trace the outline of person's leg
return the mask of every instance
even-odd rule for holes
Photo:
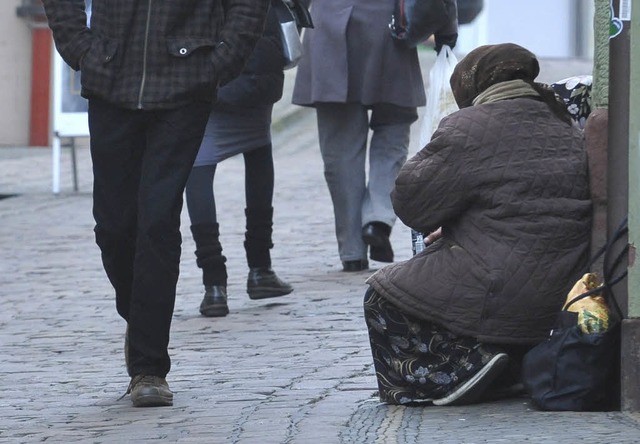
[[[222,255],[222,246],[219,240],[219,225],[217,221],[213,183],[217,164],[194,167],[189,176],[185,191],[186,201],[191,224],[191,230],[196,247],[195,253],[197,266],[202,269],[202,279],[205,291],[199,310],[204,316],[213,317],[226,316],[229,312],[227,302],[227,287],[226,257]]]
[[[94,98],[89,103],[89,124],[91,135],[91,151],[94,168],[94,216],[96,220],[96,241],[101,248],[105,269],[116,291],[116,303],[119,314],[127,321],[126,355],[127,369],[132,381],[129,389],[135,406],[171,405],[173,396],[164,379],[170,368],[168,349],[170,324],[174,305],[180,255],[180,216],[183,190],[202,137],[210,106],[203,102],[173,110],[152,112],[124,110]]]
[[[365,295],[364,309],[381,401],[393,404],[403,404],[430,401],[438,405],[466,404],[478,401],[486,389],[503,371],[508,361],[507,355],[498,347],[480,343],[473,338],[457,336],[436,324],[407,315],[369,287]]]
[[[247,208],[271,208],[273,200],[274,180],[274,168],[272,150],[272,145],[269,144],[243,153],[245,168],[245,199]]]
[[[213,185],[217,164],[192,167],[185,189],[185,195],[188,213],[192,225],[209,224],[217,223],[217,216],[215,198],[213,191]]]
[[[388,104],[379,104],[372,107],[370,125],[372,132],[369,154],[369,180],[363,204],[362,217],[363,235],[365,242],[371,246],[370,254],[372,259],[384,262],[393,262],[393,251],[389,240],[389,236],[396,219],[391,202],[390,197],[399,170],[406,161],[410,139],[410,126],[417,118],[417,112],[415,108],[402,107]]]
[[[271,268],[270,250],[273,246],[272,241],[272,224],[273,210],[272,205],[274,181],[274,170],[272,156],[272,149],[271,144],[243,153],[245,168],[245,203],[246,228],[244,245],[247,261],[249,268],[262,267]]]
[[[370,222],[377,221],[392,226],[396,220],[390,198],[390,194],[393,189],[398,172],[407,160],[411,125],[418,117],[416,108],[403,107],[387,104],[380,104],[372,107],[370,125],[372,132],[369,154],[369,180],[363,206],[363,225]]]
[[[88,113],[90,133],[90,147],[93,169],[93,215],[96,223],[94,228],[96,242],[100,249],[103,265],[108,278],[115,290],[117,313],[128,322],[129,318],[133,280],[139,181],[143,153],[145,148],[144,117],[140,111],[125,110],[98,99],[90,99],[88,103]]]
[[[249,271],[247,282],[247,293],[251,299],[259,299],[282,296],[291,293],[294,289],[288,284],[280,280],[271,268],[270,250],[273,246],[272,240],[273,212],[272,204],[274,183],[274,169],[271,143],[244,153],[245,171],[246,228],[244,245]]]
[[[145,112],[146,126],[146,148],[143,155],[138,196],[136,251],[129,321],[129,371],[131,376],[146,375],[164,378],[171,368],[168,350],[171,320],[173,315],[181,249],[180,216],[182,208],[184,188],[200,145],[209,113],[210,104],[199,102],[176,109]]]
[[[345,271],[355,271],[367,268],[366,254],[368,249],[362,239],[362,203],[366,188],[366,176],[365,167],[368,130],[368,112],[364,106],[357,104],[320,104],[316,106],[320,149],[324,164],[324,173],[333,204],[335,221],[335,228],[340,259],[345,267]],[[347,266],[356,262],[359,266],[352,269]]]

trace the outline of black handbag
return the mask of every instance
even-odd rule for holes
[[[410,47],[414,47],[423,42],[449,22],[451,17],[457,16],[456,3],[444,0],[395,0],[394,12],[389,25],[392,37],[403,42]]]
[[[483,8],[484,4],[483,0],[457,0],[457,4],[458,20],[459,25],[470,24],[479,15]]]
[[[532,348],[524,357],[522,365],[522,377],[524,386],[531,398],[533,404],[540,410],[555,411],[605,411],[617,409],[619,386],[619,378],[620,322],[623,315],[610,288],[626,276],[626,271],[616,278],[611,280],[610,275],[627,255],[628,245],[623,249],[610,266],[607,266],[612,245],[627,232],[626,219],[610,241],[593,258],[592,263],[603,253],[605,254],[603,267],[604,283],[596,288],[581,294],[566,303],[559,315],[555,326],[548,339]],[[609,325],[605,332],[585,334],[578,324],[578,314],[567,310],[578,301],[594,294],[599,294],[603,296],[609,308]]]

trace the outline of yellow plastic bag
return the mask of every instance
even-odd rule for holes
[[[595,289],[602,284],[598,275],[594,273],[586,273],[582,277],[572,288],[567,297],[563,310],[578,313],[578,325],[583,333],[587,334],[594,333],[601,333],[607,331],[609,327],[609,309],[603,296],[598,293],[591,295],[572,303],[573,299],[588,291]]]

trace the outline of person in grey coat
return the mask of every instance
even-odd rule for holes
[[[297,71],[292,100],[294,104],[314,107],[316,111],[320,149],[324,164],[324,173],[333,204],[338,251],[344,271],[360,271],[368,268],[367,250],[370,246],[370,259],[383,262],[393,262],[394,256],[389,237],[396,219],[389,196],[397,173],[407,157],[411,124],[417,119],[417,107],[425,105],[425,93],[416,49],[392,37],[389,26],[394,10],[394,2],[389,0],[317,0],[310,2],[314,28],[304,31],[304,54]],[[438,47],[445,43],[453,47],[457,37],[456,2],[447,0],[448,10],[441,18],[442,27],[434,33]],[[367,154],[369,158],[368,179],[366,162]]]
[[[582,133],[550,87],[534,82],[540,67],[534,54],[515,44],[479,46],[458,63],[451,78],[452,91],[460,110],[442,119],[430,142],[401,168],[392,193],[393,208],[400,219],[411,228],[427,234],[441,227],[439,238],[409,260],[387,266],[367,279],[370,287],[365,296],[365,311],[381,400],[397,404],[428,400],[437,405],[468,404],[496,394],[498,387],[489,388],[493,381],[518,383],[518,370],[524,352],[547,337],[570,288],[585,271],[589,257],[592,216],[587,157]]]
[[[173,394],[165,380],[171,366],[168,349],[181,250],[180,218],[184,187],[202,139],[210,108],[218,86],[227,83],[241,71],[263,29],[268,3],[254,0],[188,0],[155,2],[147,0],[97,0],[92,2],[90,24],[86,21],[85,0],[43,0],[44,7],[57,49],[69,67],[81,71],[81,95],[88,99],[90,146],[94,175],[93,208],[96,242],[101,250],[103,266],[115,291],[117,312],[127,323],[125,338],[125,359],[130,380],[128,392],[135,407],[167,406],[173,404]]]

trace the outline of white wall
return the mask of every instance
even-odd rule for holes
[[[29,139],[30,101],[31,87],[31,31],[24,20],[16,16],[16,9],[21,4],[20,0],[0,0],[0,59],[3,63],[0,63],[0,146],[27,146]]]
[[[588,52],[592,48],[593,28],[593,0],[538,0],[534,1],[516,0],[484,0],[484,8],[482,12],[472,24],[461,27],[459,43],[457,49],[460,53],[466,53],[479,45],[509,42],[518,44],[528,49],[541,58],[570,57],[580,56],[580,50]],[[576,41],[578,35],[583,35],[580,44]],[[578,27],[583,32],[578,32]]]

